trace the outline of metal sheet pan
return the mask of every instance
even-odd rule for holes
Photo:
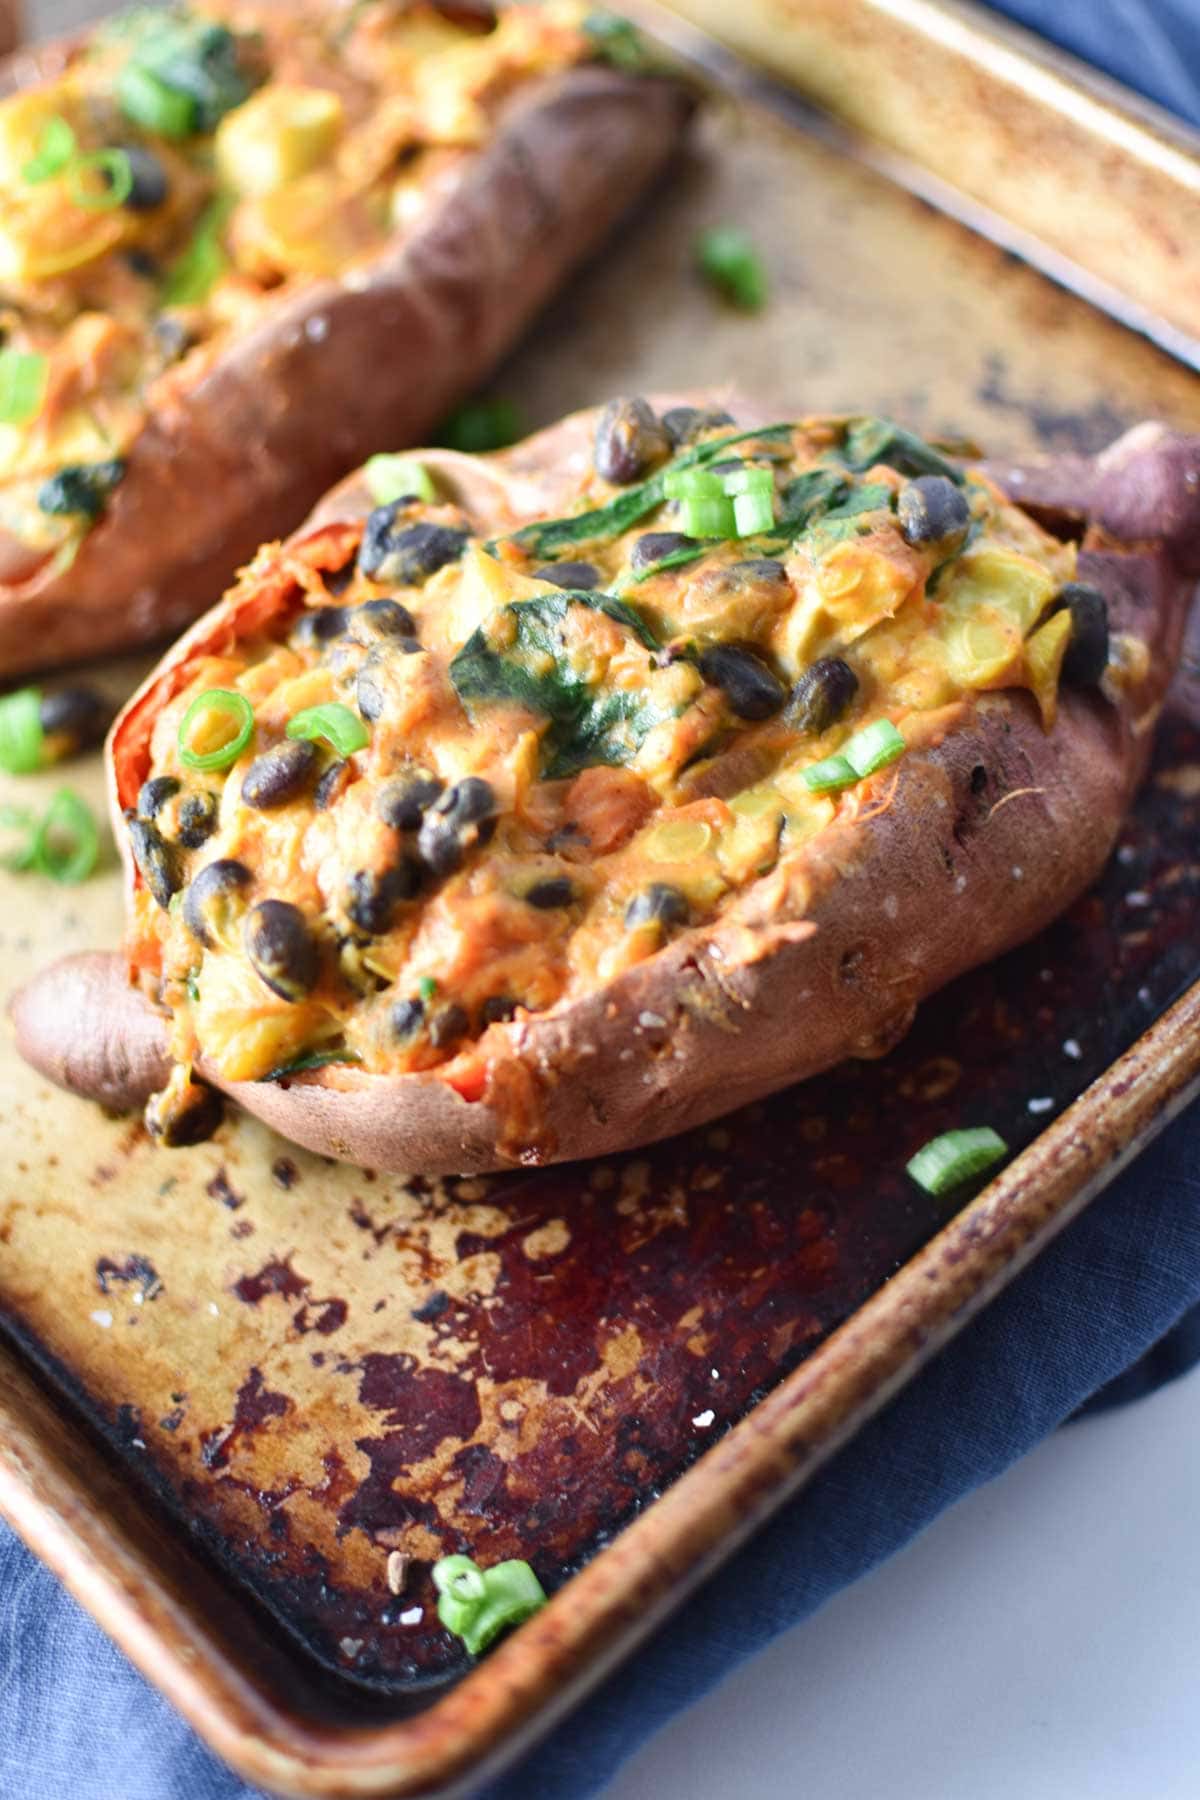
[[[51,1091],[0,1045],[0,1119],[11,1151],[0,1211],[0,1507],[144,1669],[248,1778],[293,1794],[433,1794],[482,1778],[595,1681],[1089,1198],[1200,1082],[1200,947],[1195,939],[1200,741],[1183,689],[1144,796],[1101,887],[1046,937],[932,1002],[903,1046],[882,1064],[855,1065],[691,1137],[601,1165],[470,1182],[400,1181],[322,1164],[240,1121],[194,1153],[154,1153],[137,1130]],[[1200,391],[1189,371],[821,140],[752,105],[711,117],[688,164],[608,256],[579,280],[498,384],[538,421],[616,390],[670,385],[716,374],[803,410],[861,405],[1003,450],[1099,444],[1146,413],[1196,428]],[[444,1548],[529,1556],[551,1588],[570,1591],[469,1674],[431,1620],[428,1563]],[[120,901],[112,869],[67,897],[0,880],[0,986],[9,987],[36,958],[116,937]],[[957,1218],[904,1185],[906,1151],[948,1122],[993,1121],[1025,1152]],[[689,248],[698,226],[730,217],[752,221],[772,269],[774,303],[754,322],[724,311],[691,275]],[[394,1546],[413,1555],[405,1594],[388,1593],[385,1560]],[[106,672],[116,691],[135,673],[125,664]]]

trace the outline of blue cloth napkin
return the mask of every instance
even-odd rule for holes
[[[1200,1356],[1200,1283],[1200,1109],[1199,1105],[1181,1120],[748,1546],[521,1767],[490,1786],[482,1800],[580,1800],[599,1791],[641,1742],[745,1659],[904,1545],[961,1496],[996,1476],[1079,1409],[1136,1398]],[[0,1796],[39,1800],[259,1800],[209,1754],[179,1716],[149,1689],[50,1575],[0,1525]],[[1196,0],[1008,0],[1002,9],[1200,125],[1200,5]]]

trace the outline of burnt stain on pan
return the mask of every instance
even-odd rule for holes
[[[1019,1151],[1200,973],[1200,723],[1176,713],[1162,727],[1154,768],[1101,883],[1037,941],[962,980],[921,1010],[907,1039],[882,1061],[854,1063],[679,1139],[602,1162],[485,1179],[401,1181],[288,1154],[297,1176],[279,1179],[277,1142],[251,1125],[174,1163],[157,1235],[114,1226],[123,1184],[112,1180],[77,1286],[60,1279],[54,1305],[77,1303],[92,1339],[112,1351],[103,1391],[55,1362],[50,1312],[24,1322],[11,1302],[4,1318],[112,1447],[229,1577],[254,1593],[305,1655],[347,1682],[397,1700],[465,1667],[465,1652],[437,1624],[430,1569],[438,1554],[463,1549],[484,1562],[523,1556],[551,1591],[738,1421],[972,1196],[933,1200],[907,1180],[903,1164],[923,1141],[957,1124],[990,1123]],[[229,1190],[272,1253],[252,1255],[209,1202]],[[968,837],[999,798],[984,771],[962,829]],[[394,1550],[409,1558],[403,1596],[389,1592],[385,1564]],[[129,1334],[125,1300],[162,1282]]]

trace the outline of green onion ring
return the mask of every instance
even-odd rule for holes
[[[49,367],[48,357],[39,353],[24,352],[11,348],[0,349],[0,423],[19,424],[27,422],[40,412],[44,399]]]
[[[64,788],[56,792],[37,830],[33,848],[33,863],[40,871],[61,884],[74,885],[86,879],[95,867],[99,852],[99,836],[94,818],[86,803],[72,789]],[[58,841],[64,837],[68,840],[65,849]]]
[[[362,719],[348,707],[338,702],[330,702],[310,707],[294,715],[286,727],[287,738],[326,742],[341,756],[346,757],[365,747],[371,737]]]
[[[26,687],[3,697],[0,701],[0,769],[11,775],[31,774],[43,765],[44,734],[40,714],[42,695],[37,687]]]
[[[940,1135],[923,1146],[906,1164],[909,1175],[926,1191],[935,1196],[941,1196],[981,1173],[1008,1154],[1008,1145],[990,1126],[953,1130]]]
[[[903,754],[907,746],[903,737],[890,720],[882,719],[873,722],[854,735],[842,748],[840,753],[852,767],[859,778],[863,779],[891,763]]]
[[[51,179],[64,170],[77,154],[77,143],[74,131],[67,120],[59,114],[48,120],[43,130],[37,154],[21,169],[22,180],[31,185],[36,185]]]
[[[380,453],[370,457],[363,467],[363,476],[372,500],[378,505],[388,504],[403,497],[414,496],[429,503],[437,501],[437,491],[430,473],[423,463],[414,458],[392,453]]]
[[[132,192],[134,183],[130,159],[125,151],[115,148],[100,150],[80,157],[69,167],[68,182],[71,197],[75,204],[90,211],[110,211],[119,208]],[[99,190],[87,187],[86,178],[92,170],[104,177],[106,186]]]
[[[21,840],[15,846],[0,853],[0,865],[14,872],[23,872],[34,865],[39,822],[29,809],[0,804],[0,830],[21,833]]]
[[[186,766],[202,771],[212,771],[228,768],[235,762],[249,743],[254,731],[254,711],[245,696],[233,690],[215,688],[204,691],[193,700],[186,712],[179,728],[178,745],[180,758]],[[225,741],[210,751],[200,752],[190,748],[191,729],[209,713],[224,713],[229,717],[233,729]]]

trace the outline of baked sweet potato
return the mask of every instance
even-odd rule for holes
[[[412,492],[384,504],[353,476],[288,544],[266,548],[228,597],[189,632],[125,709],[109,740],[113,814],[131,885],[126,958],[77,958],[35,980],[14,1005],[22,1053],[74,1090],[135,1105],[176,1070],[150,1116],[163,1136],[190,1134],[200,1075],[299,1144],[374,1167],[466,1171],[606,1153],[668,1135],[852,1056],[880,1055],[901,1037],[924,995],[1038,931],[1088,885],[1105,861],[1143,766],[1176,659],[1200,550],[1200,441],[1144,426],[1093,462],[967,471],[888,421],[861,418],[777,424],[661,401],[616,402],[488,458],[432,452],[383,474]],[[1006,500],[994,474],[1057,522],[1056,537]]]
[[[421,439],[492,368],[571,269],[594,250],[671,156],[693,105],[679,81],[609,62],[582,6],[484,3],[203,0],[195,11],[141,9],[79,41],[20,53],[0,68],[0,440],[0,676],[170,637],[197,615],[264,540],[293,529],[329,485],[375,450]]]

